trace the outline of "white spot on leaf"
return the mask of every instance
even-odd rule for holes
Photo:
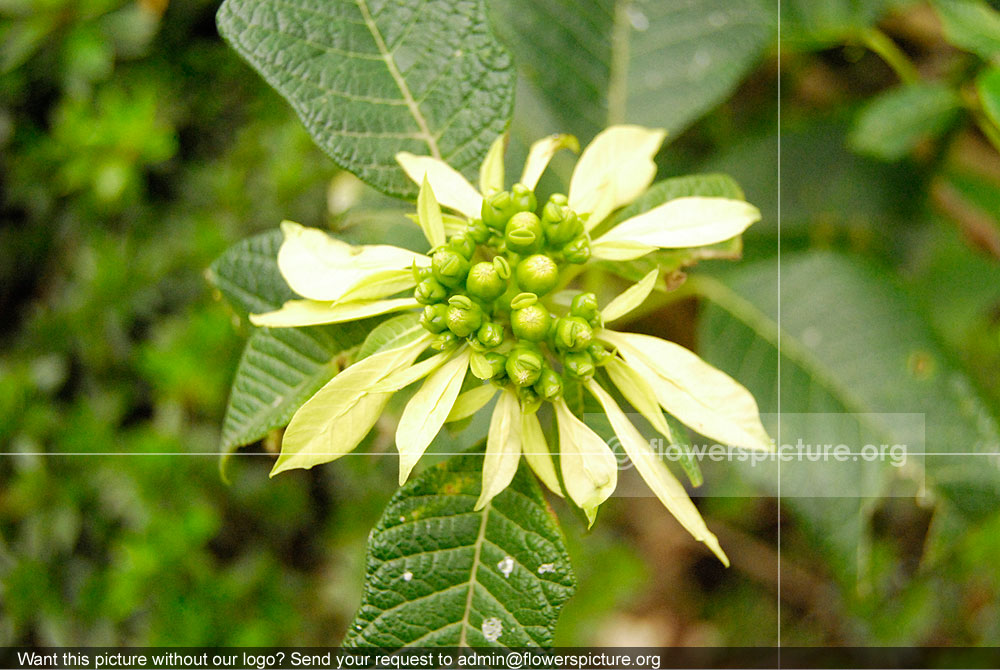
[[[407,582],[411,581],[413,577],[413,573],[410,571],[405,571],[402,576],[403,580]]]
[[[542,574],[551,573],[555,571],[555,567],[553,563],[544,563],[539,566],[537,570],[538,574]]]
[[[636,30],[641,32],[647,30],[650,25],[649,19],[642,11],[635,7],[629,6],[626,11],[627,17],[632,27]]]
[[[822,332],[814,326],[809,326],[802,331],[802,340],[804,345],[809,348],[815,348],[822,342]]]
[[[488,641],[494,642],[498,640],[502,633],[503,629],[503,625],[500,619],[496,617],[491,617],[484,620],[481,627],[483,635]]]
[[[719,11],[711,13],[708,19],[708,23],[715,28],[720,28],[726,25],[729,20],[725,12]]]
[[[514,559],[508,555],[503,558],[497,565],[498,568],[505,578],[510,575],[514,568]]]

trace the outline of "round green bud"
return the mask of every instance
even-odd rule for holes
[[[530,253],[541,248],[544,241],[543,232],[538,218],[533,212],[525,211],[513,215],[506,224],[504,238],[508,248],[518,253]]]
[[[484,355],[493,372],[492,377],[494,379],[504,374],[506,365],[507,357],[501,353],[495,352],[487,352]]]
[[[504,191],[501,191],[487,195],[484,199],[481,210],[482,220],[484,224],[488,227],[499,231],[503,231],[508,219],[516,210],[510,192]]]
[[[593,293],[578,293],[572,300],[570,310],[571,315],[583,318],[593,325],[596,318],[600,316],[600,311],[596,295]]]
[[[436,334],[440,333],[447,329],[446,314],[449,306],[439,303],[439,304],[426,305],[420,319],[420,323],[425,329],[431,333]]]
[[[432,258],[432,266],[434,277],[444,286],[453,288],[464,283],[470,267],[469,260],[452,250],[445,248],[435,252]]]
[[[414,293],[414,298],[421,304],[428,305],[444,301],[447,296],[448,291],[438,280],[433,277],[429,277],[419,282],[416,287]]]
[[[535,383],[539,377],[544,364],[544,358],[540,350],[533,345],[521,344],[511,350],[506,360],[505,369],[509,377],[516,386],[529,386]]]
[[[533,190],[521,183],[517,183],[513,185],[511,193],[511,200],[514,206],[515,211],[521,212],[530,211],[534,211],[537,207],[537,200]]]
[[[483,311],[466,296],[454,296],[450,299],[446,314],[447,328],[458,337],[467,337],[478,330],[483,320]]]
[[[564,351],[583,352],[590,346],[593,338],[593,331],[590,325],[583,318],[572,316],[559,318],[554,329],[553,342],[556,348]]]
[[[480,327],[476,336],[480,343],[489,348],[499,347],[503,342],[504,338],[504,330],[503,326],[495,322],[486,321]]]
[[[507,288],[507,281],[499,276],[493,262],[478,262],[469,270],[466,282],[466,289],[471,296],[487,302],[494,300],[503,294]]]
[[[518,265],[516,271],[516,277],[519,285],[523,290],[532,292],[538,295],[543,295],[555,288],[559,279],[559,270],[557,265],[549,256],[542,254],[534,254],[522,260]]]
[[[511,328],[515,336],[521,339],[536,342],[543,340],[548,334],[551,322],[551,316],[546,308],[538,303],[523,308],[513,310],[511,314]]]
[[[584,232],[584,227],[578,216],[567,206],[565,197],[560,194],[554,194],[543,208],[541,220],[543,230],[549,243],[556,247],[560,247]]]
[[[563,253],[566,260],[571,263],[578,264],[586,263],[589,259],[591,254],[590,242],[588,236],[584,234],[575,238],[563,248]]]
[[[562,361],[565,372],[573,378],[579,380],[586,380],[593,376],[596,370],[594,363],[589,353],[583,351],[579,352],[569,352],[563,356]]]
[[[547,365],[542,371],[538,380],[534,386],[534,390],[543,398],[550,401],[554,400],[562,395],[563,389],[563,381],[561,375]]]
[[[444,331],[436,336],[436,338],[431,342],[430,347],[439,351],[443,351],[456,345],[460,340],[460,338],[450,331]]]
[[[458,233],[450,238],[447,243],[447,247],[467,259],[471,258],[475,251],[477,246],[476,242],[469,236],[465,233]]]
[[[477,245],[486,243],[491,234],[489,228],[485,225],[481,219],[473,219],[468,222],[466,229],[465,234],[474,241]]]
[[[601,367],[605,365],[613,359],[615,355],[614,352],[607,349],[602,345],[597,343],[593,343],[588,347],[587,351],[591,356],[595,366],[597,367]]]

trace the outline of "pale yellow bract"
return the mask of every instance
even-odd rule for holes
[[[404,482],[443,424],[468,418],[490,403],[499,388],[490,381],[461,392],[466,379],[489,377],[489,363],[483,355],[463,343],[417,362],[432,341],[429,333],[421,332],[403,342],[358,361],[333,378],[295,413],[284,435],[281,454],[272,473],[329,462],[353,450],[371,429],[393,392],[423,380],[402,412],[395,438],[400,455],[400,484]],[[603,369],[620,394],[669,441],[673,439],[663,409],[700,434],[725,444],[748,449],[772,450],[753,396],[743,386],[683,347],[654,337],[596,327],[593,337],[615,353]],[[417,285],[412,267],[429,267],[431,257],[389,245],[353,246],[287,221],[281,225],[285,236],[278,258],[279,269],[293,291],[303,297],[268,313],[251,316],[257,326],[288,327],[333,323],[415,308],[417,300],[397,296]],[[552,400],[558,436],[558,472],[535,406],[524,406],[513,388],[500,387],[487,436],[479,510],[511,483],[522,456],[546,488],[575,502],[593,524],[598,507],[616,490],[618,463],[610,446],[572,411],[561,397]],[[619,223],[591,241],[592,257],[604,260],[630,260],[659,249],[710,245],[736,237],[761,217],[758,209],[741,200],[713,197],[675,198]],[[649,187],[656,173],[654,158],[666,134],[661,130],[628,125],[611,127],[600,133],[582,152],[572,176],[568,196],[569,207],[584,219],[586,232],[595,230],[616,210],[633,202]],[[504,188],[503,136],[493,144],[479,173],[479,190],[443,160],[401,152],[396,159],[420,190],[416,220],[433,248],[442,246],[463,219],[441,211],[442,207],[471,220],[479,217],[485,197]],[[624,451],[653,492],[678,521],[728,565],[728,560],[682,486],[606,390],[592,378],[583,384],[603,408]],[[580,150],[575,137],[555,134],[531,146],[519,183],[532,190],[555,153],[562,149]],[[604,307],[600,324],[616,321],[641,305],[655,288],[660,273],[655,269]]]

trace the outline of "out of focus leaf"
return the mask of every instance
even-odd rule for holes
[[[955,46],[979,55],[984,59],[996,61],[1000,56],[1000,11],[981,0],[934,0],[933,4],[942,22],[946,38]]]
[[[996,66],[983,71],[977,79],[977,88],[979,96],[983,109],[987,116],[998,129],[1000,129],[1000,66]]]
[[[560,531],[531,472],[523,462],[510,486],[478,512],[473,510],[482,482],[482,455],[459,455],[426,471],[396,492],[369,538],[364,601],[345,639],[345,646],[395,648],[405,646],[550,646],[559,611],[575,589],[575,580]]]
[[[829,550],[831,562],[847,582],[864,575],[871,496],[886,495],[896,488],[935,491],[971,515],[995,507],[1000,498],[1000,466],[993,455],[1000,444],[997,423],[962,372],[956,369],[932,336],[907,295],[874,268],[836,254],[815,252],[781,259],[780,282],[777,261],[766,261],[737,270],[707,292],[712,301],[699,328],[704,357],[744,383],[754,394],[763,412],[781,411],[780,424],[773,422],[768,429],[785,444],[848,444],[908,444],[906,463],[894,468],[892,460],[817,463],[794,459],[780,464],[780,487],[782,500],[801,515],[819,545]],[[767,477],[749,467],[748,474],[774,493],[779,481],[772,469]]]
[[[226,0],[218,12],[219,31],[258,72],[289,101],[318,144],[339,164],[373,186],[391,195],[414,196],[416,189],[395,161],[399,151],[435,156],[472,175],[495,138],[503,132],[511,115],[515,74],[509,54],[492,38],[481,0],[409,0],[391,3],[371,3],[366,0],[334,0],[319,4],[305,0],[280,1]]]
[[[849,41],[863,31],[876,23],[892,3],[892,0],[826,0],[819,2],[812,0],[784,0],[780,3],[782,43],[798,43],[813,48],[817,48],[838,42]]]
[[[694,0],[588,0],[584,2],[515,0],[491,3],[498,31],[516,54],[519,65],[545,97],[550,109],[561,120],[562,130],[588,139],[610,123],[633,122],[678,133],[728,96],[753,65],[773,35],[772,17],[757,0]]]
[[[849,137],[849,143],[855,151],[888,161],[900,159],[913,150],[920,141],[934,137],[947,129],[956,119],[962,106],[961,101],[956,91],[942,83],[922,83],[897,88],[886,92],[869,102],[860,112]]]

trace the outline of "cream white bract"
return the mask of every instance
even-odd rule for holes
[[[427,256],[388,245],[353,246],[287,221],[277,264],[290,287],[302,297],[273,312],[251,316],[257,326],[286,327],[342,322],[393,312],[421,310],[419,319],[394,319],[400,330],[390,344],[353,364],[332,379],[297,411],[286,430],[274,473],[331,461],[354,449],[374,425],[393,393],[423,380],[403,410],[396,432],[401,485],[444,424],[469,417],[497,397],[489,427],[478,510],[509,485],[522,456],[549,490],[569,497],[593,523],[598,508],[616,488],[618,464],[611,447],[572,411],[563,394],[570,387],[590,393],[604,411],[625,453],[655,494],[690,533],[728,561],[680,483],[600,382],[608,383],[669,442],[672,438],[663,409],[704,436],[735,447],[769,450],[772,445],[760,422],[756,401],[744,387],[685,348],[652,336],[614,331],[607,326],[645,302],[660,277],[656,269],[601,309],[593,293],[576,292],[568,308],[557,308],[551,298],[579,266],[593,258],[625,262],[659,249],[704,246],[734,238],[760,218],[757,209],[741,200],[712,197],[677,197],[599,233],[611,213],[633,201],[647,189],[655,174],[654,159],[665,132],[636,126],[614,126],[600,133],[579,157],[567,195],[555,194],[541,204],[533,191],[553,154],[564,148],[579,150],[575,138],[561,134],[538,141],[531,148],[519,182],[504,191],[503,137],[494,143],[481,168],[478,190],[445,162],[401,152],[397,161],[420,188],[415,218],[432,247]],[[552,406],[558,439],[546,435],[537,412],[545,405]],[[558,473],[549,445],[558,445]]]

